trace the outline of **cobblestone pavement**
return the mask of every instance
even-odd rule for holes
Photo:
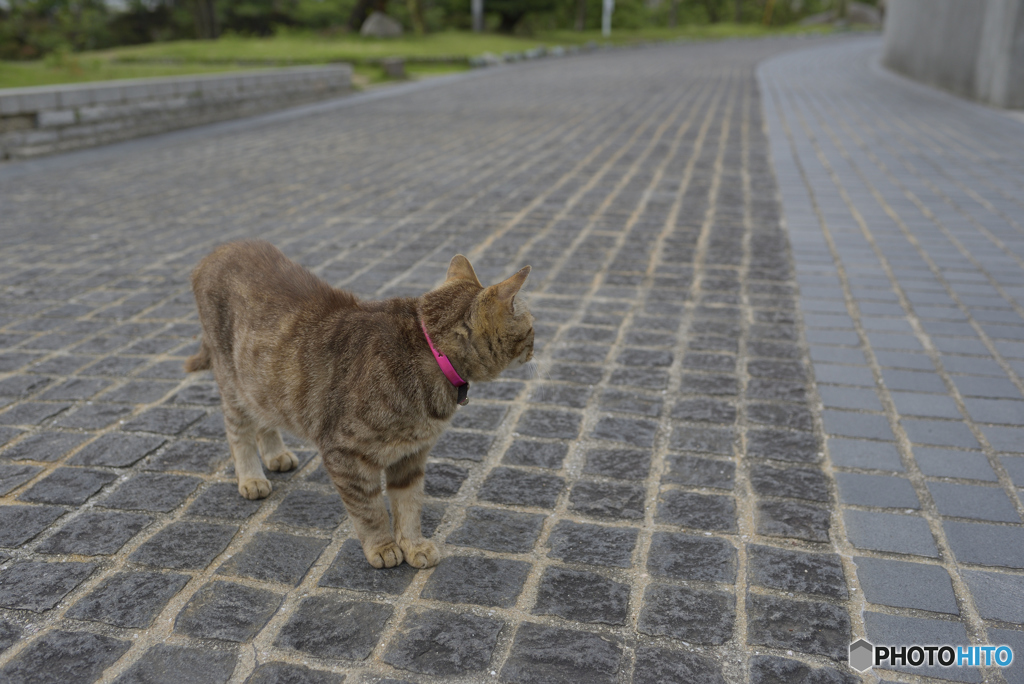
[[[764,64],[759,71],[775,166],[796,263],[802,315],[821,404],[820,421],[827,438],[825,469],[836,484],[840,511],[831,528],[852,598],[853,635],[878,643],[1009,644],[1017,655],[1016,664],[1001,676],[995,669],[927,673],[963,681],[1024,682],[1024,506],[1024,145],[1024,125],[1002,115],[880,72],[875,63],[880,41],[872,39],[779,57]]]
[[[872,44],[842,39],[825,50],[766,63],[761,91],[754,70],[761,59],[810,42],[768,41],[662,47],[532,63],[291,121],[128,145],[99,157],[78,156],[20,168],[0,183],[0,681],[338,682],[853,682],[844,660],[851,638],[910,634],[1019,644],[1021,579],[1019,499],[1020,469],[1012,426],[1023,355],[1005,323],[1020,307],[1018,204],[1021,154],[1008,122],[874,74],[862,64]],[[533,265],[528,288],[537,323],[538,370],[475,386],[429,465],[424,527],[445,545],[446,558],[432,571],[373,570],[362,557],[342,508],[313,451],[302,447],[299,471],[272,475],[274,494],[260,503],[238,497],[211,378],[180,371],[199,333],[187,274],[218,241],[263,236],[336,285],[373,297],[421,293],[441,280],[451,254],[466,253],[485,282]],[[888,110],[845,94],[835,73],[885,96]],[[857,174],[871,181],[902,223],[885,220]],[[799,268],[795,269],[778,199],[781,192]],[[918,354],[890,350],[901,339],[924,343]],[[989,117],[982,135],[969,117]]]

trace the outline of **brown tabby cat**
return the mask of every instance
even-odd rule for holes
[[[452,258],[444,284],[420,297],[365,302],[322,281],[266,242],[248,241],[225,244],[203,259],[193,273],[192,282],[203,332],[200,350],[184,365],[188,372],[211,369],[220,389],[227,433],[242,496],[251,499],[265,498],[272,491],[259,458],[272,471],[286,471],[298,466],[297,458],[283,445],[278,429],[287,430],[315,444],[355,526],[365,554],[373,567],[393,567],[404,561],[418,568],[434,566],[441,560],[435,544],[422,537],[420,523],[426,457],[454,415],[460,394],[431,351],[427,336],[465,381],[491,381],[508,367],[523,364],[532,357],[534,332],[530,312],[513,301],[531,270],[529,265],[503,282],[484,288],[464,255]],[[380,491],[383,471],[394,520],[394,535]]]

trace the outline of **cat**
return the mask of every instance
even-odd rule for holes
[[[262,470],[287,471],[299,465],[296,457],[283,443],[278,430],[285,429],[315,445],[354,525],[367,560],[376,568],[393,567],[404,561],[417,568],[434,567],[441,557],[435,544],[421,536],[420,520],[427,455],[448,425],[471,382],[494,380],[504,369],[521,365],[533,358],[533,315],[515,298],[530,272],[529,265],[502,282],[484,289],[466,256],[453,256],[443,284],[419,297],[360,302],[353,294],[331,287],[265,241],[242,241],[222,245],[205,257],[193,271],[192,284],[203,333],[198,352],[184,363],[186,372],[212,370],[220,391],[226,429],[241,495],[251,500],[269,496],[272,487]],[[391,504],[394,533],[382,498],[382,478]]]

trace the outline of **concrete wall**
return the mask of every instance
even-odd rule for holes
[[[0,90],[0,159],[21,159],[121,140],[195,125],[264,112],[339,95],[351,89],[351,67],[346,64],[320,67],[303,67],[218,75],[160,78]]]
[[[888,67],[922,82],[1001,107],[1024,108],[1024,0],[888,0],[883,61]]]

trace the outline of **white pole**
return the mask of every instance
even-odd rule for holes
[[[603,0],[602,9],[602,35],[608,38],[611,34],[611,20],[614,7],[614,0]]]
[[[473,31],[478,33],[483,31],[484,27],[483,4],[483,0],[471,0],[472,23]]]

